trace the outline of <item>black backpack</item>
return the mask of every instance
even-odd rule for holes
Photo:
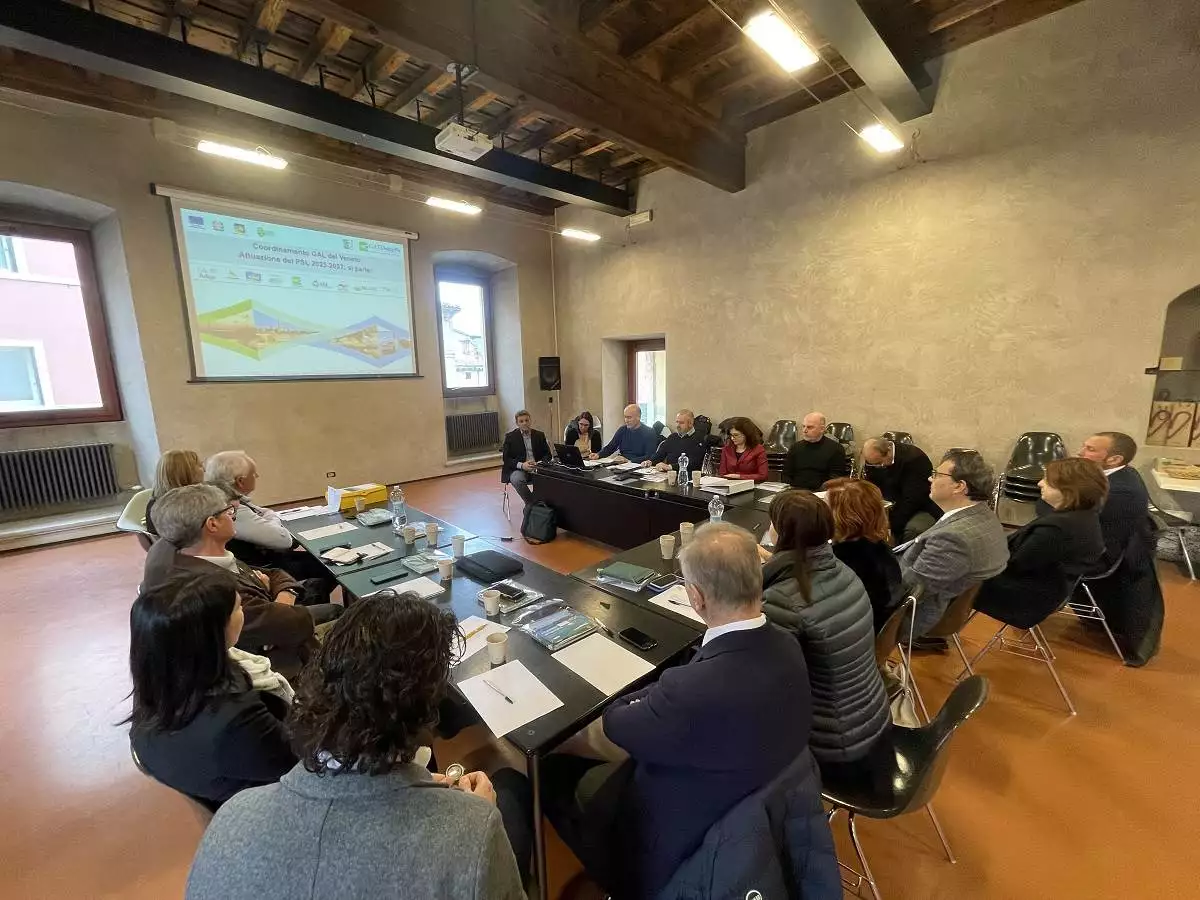
[[[554,509],[544,502],[537,501],[529,504],[525,508],[520,532],[527,542],[533,544],[543,544],[553,541],[556,537],[557,532],[556,515]]]

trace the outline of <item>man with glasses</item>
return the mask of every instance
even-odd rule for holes
[[[1003,571],[1008,561],[1009,552],[1003,526],[987,504],[993,485],[993,472],[977,451],[952,450],[945,455],[937,468],[929,477],[929,497],[943,513],[937,522],[912,542],[901,558],[902,580],[907,587],[919,585],[924,589],[917,607],[913,635],[921,637],[939,621],[951,602],[966,589]],[[921,649],[937,649],[945,645],[941,642],[936,648],[928,644]]]
[[[941,515],[941,511],[930,497],[929,480],[933,467],[929,458],[919,447],[911,444],[900,444],[882,437],[872,437],[863,444],[863,478],[878,486],[884,498],[893,505],[887,510],[894,540],[898,543],[910,541],[931,527]]]
[[[216,567],[230,571],[237,579],[245,621],[237,646],[243,650],[268,656],[276,670],[288,676],[294,676],[316,646],[314,626],[337,618],[343,607],[332,604],[297,606],[297,600],[303,596],[300,586],[289,574],[277,569],[254,569],[236,559],[225,547],[234,536],[237,501],[231,502],[221,489],[204,483],[171,489],[155,503],[155,521],[160,537],[147,555],[142,589],[154,587],[174,575],[210,572]]]

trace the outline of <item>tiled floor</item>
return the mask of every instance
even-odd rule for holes
[[[962,731],[937,801],[938,813],[960,861],[947,864],[927,817],[912,816],[888,822],[864,822],[860,830],[886,900],[1014,900],[1018,898],[1191,898],[1199,896],[1191,854],[1200,826],[1200,786],[1195,772],[1200,729],[1200,588],[1164,565],[1168,620],[1162,654],[1145,670],[1126,669],[1069,621],[1045,627],[1080,715],[1068,718],[1048,675],[1034,663],[998,655],[986,661],[982,671],[992,679],[992,700]],[[133,537],[120,536],[0,556],[0,629],[5,636],[0,661],[0,804],[0,898],[104,898],[147,900],[178,897],[201,828],[186,801],[140,775],[132,766],[120,721],[127,712],[127,614],[144,556]],[[411,504],[482,534],[518,534],[520,502],[514,498],[513,526],[502,517],[495,471],[412,484],[407,490]],[[605,548],[569,536],[537,548],[518,538],[509,548],[565,573],[609,554]],[[922,657],[916,666],[929,701],[944,698],[957,671],[950,657]],[[570,859],[556,844],[551,850],[551,884],[557,888],[575,871]],[[984,630],[974,626],[967,635],[978,643]],[[839,849],[850,850],[839,829]]]

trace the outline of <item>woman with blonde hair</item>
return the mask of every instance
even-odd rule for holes
[[[147,505],[145,516],[146,528],[154,535],[159,534],[152,520],[151,513],[155,502],[171,489],[202,483],[204,479],[204,463],[194,450],[173,449],[163,452],[156,466],[152,496]]]
[[[834,520],[833,553],[847,566],[855,572],[866,588],[874,612],[874,628],[877,633],[903,598],[900,567],[890,547],[892,534],[882,492],[875,484],[861,479],[837,478],[823,485]]]

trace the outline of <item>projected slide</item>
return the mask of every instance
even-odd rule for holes
[[[404,375],[416,373],[408,273],[408,242],[391,242],[282,224],[180,205],[177,209],[181,256],[188,281],[193,353],[197,378],[292,378],[334,376]]]

